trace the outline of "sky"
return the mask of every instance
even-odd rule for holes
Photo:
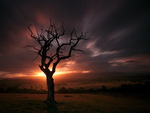
[[[79,48],[82,48],[87,54],[74,53],[73,57],[68,60],[62,61],[58,66],[57,70],[56,75],[63,74],[75,74],[79,73],[92,75],[95,74],[100,75],[100,73],[111,73],[115,72],[130,73],[150,73],[150,21],[150,8],[147,0],[1,0],[0,3],[0,70],[0,77],[16,77],[38,75],[42,74],[39,68],[39,59],[32,61],[37,56],[32,51],[28,49],[23,47],[29,44],[33,44],[33,40],[31,39],[29,29],[28,31],[27,26],[31,24],[38,30],[47,28],[49,24],[49,18],[51,18],[54,22],[58,23],[62,20],[65,24],[65,28],[70,30],[74,27],[80,32],[87,32],[87,38],[91,38],[87,41],[80,42]]]

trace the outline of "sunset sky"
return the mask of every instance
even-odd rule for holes
[[[34,61],[32,60],[37,56],[30,49],[22,48],[28,44],[31,44],[33,40],[31,39],[29,30],[27,28],[28,25],[33,24],[37,30],[44,29],[48,28],[49,22],[49,18],[56,22],[64,21],[66,29],[71,29],[75,26],[79,32],[88,32],[87,36],[90,40],[81,42],[78,48],[82,48],[87,54],[75,53],[74,52],[73,57],[68,60],[62,61],[58,66],[57,70],[56,75],[69,74],[75,74],[79,73],[92,75],[96,73],[98,75],[103,72],[103,73],[107,72],[114,73],[112,72],[135,73],[150,73],[150,9],[149,5],[148,0],[1,0],[0,3],[0,77],[4,78],[7,77],[15,77],[40,75],[42,74],[38,66],[40,58]]]

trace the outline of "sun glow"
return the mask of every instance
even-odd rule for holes
[[[54,73],[54,76],[66,74],[73,73],[77,73],[77,71],[58,71]],[[42,72],[38,72],[33,76],[44,76],[46,75]]]
[[[58,76],[66,74],[79,73],[83,73],[84,74],[92,72],[89,70],[84,70],[82,71],[58,71],[54,73],[55,78],[57,76]],[[46,75],[42,72],[38,72],[34,75],[37,76],[44,76]]]
[[[42,72],[38,72],[34,75],[37,76],[44,76],[46,75]]]

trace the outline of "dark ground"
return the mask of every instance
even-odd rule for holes
[[[117,95],[105,94],[56,94],[55,98],[58,103],[55,107],[55,105],[48,105],[44,103],[45,97],[46,99],[46,94],[6,94],[2,93],[1,95],[0,93],[0,113],[149,113],[150,111],[150,101],[145,99],[136,98],[129,96],[131,97],[125,97]]]

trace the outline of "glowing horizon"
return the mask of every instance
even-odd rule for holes
[[[61,75],[73,73],[90,73],[92,71],[88,70],[84,70],[82,71],[56,71],[54,74],[55,77]],[[42,72],[38,72],[33,76],[45,76],[44,72],[40,71]]]

